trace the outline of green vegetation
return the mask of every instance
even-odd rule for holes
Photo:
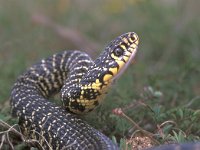
[[[92,125],[117,141],[121,146],[126,145],[126,139],[136,135],[137,128],[128,120],[124,117],[117,116],[112,113],[113,108],[121,107],[124,113],[142,128],[154,134],[152,138],[159,143],[174,142],[180,142],[200,140],[200,66],[200,29],[199,10],[200,2],[196,1],[176,0],[172,1],[162,0],[135,0],[119,1],[121,0],[82,1],[58,0],[40,1],[12,0],[2,0],[0,3],[0,111],[0,119],[12,125],[18,122],[16,119],[11,119],[9,103],[9,97],[12,86],[18,76],[29,66],[42,58],[65,49],[81,49],[81,47],[95,58],[110,40],[123,33],[130,31],[136,32],[140,38],[139,50],[135,60],[119,80],[113,87],[102,106],[95,111],[88,115],[83,117]],[[78,39],[71,39],[72,35],[81,35],[81,40],[77,45]]]

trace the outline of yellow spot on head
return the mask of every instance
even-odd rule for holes
[[[116,60],[117,64],[119,65],[119,69],[120,69],[124,66],[124,62],[120,60]]]
[[[128,38],[123,38],[123,41],[127,44],[129,45],[129,43],[127,39]]]
[[[120,46],[124,51],[126,49],[125,45],[121,44]]]
[[[132,51],[137,48],[137,45],[135,43],[131,44],[132,45],[128,48],[130,49],[134,49],[130,51]]]
[[[129,39],[129,40],[132,44],[134,41],[130,38]]]
[[[128,61],[130,57],[124,56],[123,58],[125,61],[126,63]]]
[[[113,59],[118,60],[119,58],[117,56],[116,57],[114,53],[112,53],[111,56]]]
[[[138,46],[139,42],[139,39],[136,41],[135,42]]]

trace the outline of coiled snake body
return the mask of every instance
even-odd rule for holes
[[[133,32],[129,32],[118,37],[110,43],[95,61],[94,61],[85,53],[78,51],[66,51],[56,54],[51,57],[42,60],[38,63],[34,65],[18,78],[16,83],[14,85],[11,94],[11,100],[12,114],[18,116],[21,129],[23,134],[29,139],[33,139],[38,140],[41,146],[45,149],[86,149],[101,149],[99,150],[108,149],[113,150],[118,149],[117,145],[113,143],[110,139],[77,117],[74,113],[82,114],[93,110],[97,106],[98,106],[103,96],[113,81],[122,73],[136,53],[139,40],[137,35]],[[61,97],[63,106],[58,106],[48,100],[49,97],[59,91],[61,88]]]

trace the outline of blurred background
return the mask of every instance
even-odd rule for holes
[[[78,49],[86,52],[90,54],[92,58],[96,58],[98,55],[110,41],[119,35],[126,32],[133,31],[139,35],[140,39],[139,50],[135,59],[128,69],[114,86],[107,97],[103,105],[90,114],[83,117],[92,125],[103,132],[110,137],[114,137],[119,143],[121,139],[129,139],[134,134],[135,129],[131,123],[125,119],[112,114],[112,109],[121,106],[126,114],[143,128],[153,133],[158,133],[158,125],[165,124],[161,127],[163,135],[159,134],[157,138],[160,142],[172,141],[181,142],[188,140],[198,140],[200,135],[200,26],[200,1],[190,0],[129,0],[125,1],[117,0],[83,0],[50,0],[46,1],[8,0],[0,0],[0,107],[1,111],[0,115],[0,119],[12,124],[17,120],[12,120],[10,115],[9,98],[11,88],[18,76],[27,68],[42,58],[47,57],[57,52],[70,49]],[[164,123],[170,119],[173,123]]]

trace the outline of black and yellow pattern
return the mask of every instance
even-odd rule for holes
[[[34,65],[18,78],[17,81],[14,85],[11,94],[11,98],[12,114],[19,116],[19,124],[24,135],[29,139],[35,139],[46,149],[102,149],[119,149],[111,140],[101,133],[93,128],[73,114],[74,113],[82,114],[90,111],[97,107],[114,80],[122,73],[136,53],[139,41],[138,37],[134,32],[129,32],[118,37],[110,43],[95,61],[94,61],[85,53],[78,51],[66,51],[56,54],[51,57],[42,60],[38,63]],[[61,90],[61,98],[63,103],[63,107],[57,106],[47,100],[52,95]]]
[[[90,63],[88,70],[86,66],[81,64],[85,64],[91,62],[91,60],[86,58],[82,59],[77,58],[79,63],[74,63],[73,68],[78,68],[71,72],[68,79],[61,90],[63,102],[67,109],[75,113],[83,114],[81,113],[86,112],[93,110],[100,102],[103,98],[102,97],[105,93],[112,82],[123,70],[131,59],[136,53],[137,47],[139,41],[138,36],[134,33],[128,33],[121,36],[114,40],[108,45],[100,56],[91,64]]]

